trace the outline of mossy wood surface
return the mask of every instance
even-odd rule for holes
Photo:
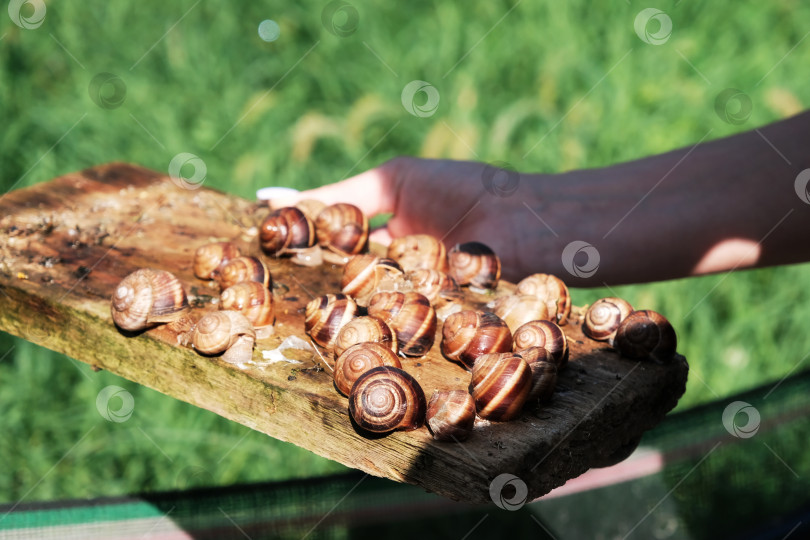
[[[347,413],[347,400],[333,388],[329,366],[332,360],[309,350],[287,355],[301,363],[265,363],[261,351],[274,349],[291,334],[308,340],[303,329],[303,309],[311,296],[339,290],[340,268],[330,265],[314,268],[298,267],[285,260],[266,259],[274,277],[277,320],[273,337],[257,342],[253,365],[243,370],[177,345],[177,334],[164,326],[132,336],[121,333],[112,323],[108,305],[115,285],[128,273],[143,266],[170,270],[183,281],[198,318],[219,290],[193,276],[191,259],[197,246],[213,240],[233,240],[249,254],[259,255],[255,225],[266,210],[250,202],[205,188],[187,190],[160,173],[125,164],[110,164],[63,176],[47,183],[9,193],[0,199],[0,325],[1,329],[268,434],[370,474],[416,485],[456,500],[490,502],[490,484],[500,473],[514,474],[527,484],[530,498],[540,496],[592,467],[608,465],[630,452],[644,431],[656,425],[675,404],[685,389],[688,367],[682,356],[665,365],[627,360],[608,348],[583,336],[576,315],[564,328],[571,345],[570,363],[561,375],[551,404],[528,406],[518,420],[500,424],[478,421],[470,439],[461,444],[435,442],[426,428],[369,439],[355,431]],[[402,360],[403,367],[419,381],[429,399],[435,389],[466,388],[470,374],[441,356],[437,342],[424,358]],[[492,298],[469,293],[470,304],[483,304]],[[503,282],[496,294],[509,292],[511,285]]]

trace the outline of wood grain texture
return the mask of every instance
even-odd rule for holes
[[[187,190],[159,173],[126,164],[108,164],[2,196],[0,208],[0,329],[211,411],[279,439],[288,441],[328,458],[381,477],[421,485],[424,489],[458,500],[489,502],[491,480],[503,473],[513,474],[527,484],[530,498],[540,496],[593,467],[611,464],[633,449],[644,431],[654,426],[673,408],[685,389],[688,367],[682,356],[667,364],[631,361],[582,335],[577,315],[564,328],[571,345],[570,365],[562,372],[551,404],[528,406],[517,420],[500,424],[477,420],[473,435],[463,444],[434,442],[426,428],[369,439],[354,430],[347,413],[347,400],[333,388],[328,360],[312,352],[298,351],[290,357],[302,362],[263,364],[261,351],[276,348],[287,335],[307,338],[303,331],[303,307],[312,296],[339,291],[340,268],[329,265],[310,269],[272,258],[266,259],[274,275],[277,317],[275,335],[257,343],[253,364],[242,370],[214,358],[206,358],[176,344],[177,334],[165,326],[135,335],[124,335],[112,323],[108,305],[115,285],[127,274],[142,266],[170,270],[182,280],[195,308],[194,318],[212,308],[210,301],[219,291],[192,274],[192,254],[199,245],[214,240],[234,240],[249,254],[259,255],[255,226],[266,210],[247,201],[205,188]],[[402,359],[403,367],[420,382],[428,398],[436,389],[467,389],[470,373],[440,356],[438,340],[427,357]],[[482,305],[493,298],[469,293],[470,305]],[[507,294],[513,287],[504,282],[496,294]]]

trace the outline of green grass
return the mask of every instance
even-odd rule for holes
[[[810,5],[800,1],[713,3],[653,1],[649,3],[523,2],[496,25],[515,2],[444,2],[376,3],[350,0],[360,16],[357,31],[343,38],[327,32],[320,19],[325,2],[108,2],[51,2],[41,28],[22,31],[0,12],[0,188],[20,188],[99,163],[122,159],[164,171],[179,152],[197,153],[207,165],[206,185],[247,197],[266,184],[311,188],[363,170],[399,154],[508,162],[520,170],[551,172],[610,164],[694,143],[711,130],[714,138],[781,119],[810,103],[805,67],[810,63],[810,40],[791,50],[807,33]],[[0,387],[0,455],[6,472],[0,476],[0,501],[37,500],[310,476],[340,470],[340,466],[106,373],[100,372],[4,334],[0,343]],[[789,374],[810,350],[810,337],[803,326],[810,315],[810,267],[803,265],[615,289],[635,305],[665,312],[679,332],[680,351],[690,359],[692,375],[680,408],[712,400]],[[675,27],[670,41],[661,46],[646,45],[633,33],[633,19],[644,6],[668,11]],[[95,395],[109,384],[121,385],[135,396],[134,417],[120,425],[103,420],[95,409]],[[437,113],[427,119],[410,116],[399,101],[403,86],[416,78],[435,84],[442,98]],[[754,103],[750,118],[742,125],[728,125],[714,113],[715,96],[729,86],[744,90]],[[87,88],[99,72],[115,73],[127,86],[124,104],[111,110],[96,106]],[[280,23],[281,37],[270,44],[259,39],[257,25],[268,17]],[[574,303],[583,305],[609,293],[605,290],[574,290]]]

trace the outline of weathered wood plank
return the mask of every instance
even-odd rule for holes
[[[173,271],[185,284],[200,313],[212,307],[206,301],[218,292],[192,275],[191,262],[194,249],[204,242],[222,239],[235,241],[246,251],[258,255],[254,224],[264,210],[250,202],[208,189],[185,190],[158,173],[125,164],[100,166],[3,196],[0,207],[0,329],[209,410],[260,431],[374,475],[421,485],[426,489],[458,500],[489,501],[490,482],[501,473],[513,473],[527,484],[530,497],[537,497],[594,466],[609,464],[634,447],[643,432],[658,423],[684,391],[688,368],[682,356],[667,365],[630,361],[584,337],[576,320],[563,327],[571,342],[571,362],[561,376],[551,404],[529,407],[517,421],[501,424],[478,421],[472,437],[463,444],[434,443],[426,429],[369,440],[351,427],[346,400],[335,391],[324,359],[310,352],[296,354],[302,364],[280,363],[261,366],[261,351],[276,348],[287,335],[303,336],[303,307],[312,295],[338,291],[340,269],[328,265],[318,268],[301,268],[283,260],[267,259],[275,280],[277,319],[275,335],[258,343],[252,367],[242,370],[175,345],[176,334],[161,327],[134,337],[121,334],[110,321],[109,297],[121,277],[140,267],[149,266]],[[403,367],[416,377],[428,396],[437,388],[466,388],[470,377],[462,368],[443,359],[436,346],[425,358],[403,360]],[[487,302],[487,297],[470,295],[470,303]],[[509,291],[511,285],[504,283],[498,293]]]

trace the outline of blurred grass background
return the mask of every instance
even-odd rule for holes
[[[692,144],[712,128],[714,138],[756,127],[798,112],[810,104],[806,67],[810,62],[810,5],[799,0],[722,3],[675,2],[522,2],[504,1],[377,3],[352,0],[324,24],[325,1],[224,3],[205,0],[119,2],[47,2],[47,15],[38,29],[21,29],[0,11],[0,189],[16,189],[100,163],[121,159],[163,171],[176,153],[192,152],[207,164],[206,185],[251,198],[259,187],[280,184],[304,189],[339,180],[401,154],[508,162],[519,170],[551,172],[605,165]],[[318,475],[343,470],[341,466],[218,417],[3,333],[0,337],[0,502],[108,495]],[[681,409],[780,378],[801,368],[810,348],[810,265],[803,265],[639,286],[616,287],[615,292],[640,307],[659,310],[672,320],[692,369]],[[661,47],[643,43],[632,29],[635,16],[645,6],[662,9],[673,19],[673,36]],[[136,399],[133,418],[121,424],[104,421],[95,408],[97,392],[111,383],[127,389]],[[420,119],[407,113],[399,100],[404,85],[417,78],[434,84],[442,99],[435,115]],[[738,125],[728,124],[715,111],[715,97],[726,88],[740,88],[754,103],[749,119]],[[99,72],[115,74],[127,91],[120,106],[103,109],[95,101],[121,98],[109,84],[93,91],[90,83]],[[260,39],[257,28],[264,19],[277,21],[281,33],[273,43]],[[574,290],[574,303],[581,305],[611,293],[606,290]]]

